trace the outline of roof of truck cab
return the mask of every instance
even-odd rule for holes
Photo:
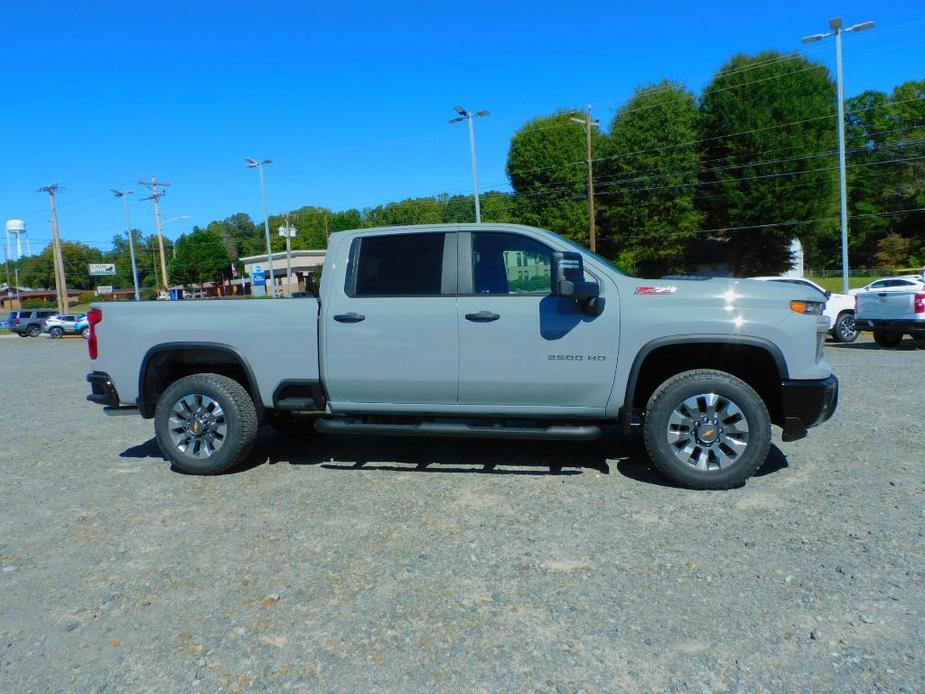
[[[366,234],[373,233],[430,232],[477,231],[521,231],[555,233],[540,228],[525,225],[505,223],[446,223],[442,224],[398,225],[351,229],[332,233],[331,236],[347,236],[361,233]]]

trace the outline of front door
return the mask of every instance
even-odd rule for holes
[[[458,370],[458,333],[456,317],[456,233],[373,234],[354,238],[345,258],[339,259],[348,263],[346,286],[333,288],[322,316],[324,323],[324,381],[333,407],[348,410],[384,411],[394,409],[384,405],[404,405],[406,410],[414,410],[416,406],[455,405],[457,400]]]
[[[500,413],[602,415],[612,387],[618,351],[619,309],[615,295],[600,316],[585,315],[576,300],[551,295],[552,249],[532,237],[514,233],[479,232],[459,235],[460,291],[458,302],[458,318],[460,338],[459,405],[495,406]]]

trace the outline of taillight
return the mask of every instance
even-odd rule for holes
[[[89,326],[88,348],[90,359],[95,360],[98,356],[98,344],[95,326],[102,321],[103,317],[101,309],[97,308],[92,308],[87,314]]]
[[[914,312],[917,314],[925,314],[925,294],[916,294],[914,304]]]
[[[20,319],[21,318],[17,317],[14,322],[14,326],[17,327],[20,325]]]

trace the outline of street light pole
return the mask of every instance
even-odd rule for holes
[[[128,236],[134,289],[134,297],[136,302],[140,301],[140,291],[133,238],[133,234],[128,203],[128,195],[132,194],[132,191],[122,191],[111,189],[115,196],[122,199],[124,204],[124,210],[126,221],[126,227]]]
[[[468,120],[468,127],[470,146],[470,151],[473,181],[476,223],[481,223],[480,200],[479,195],[476,150],[474,132],[474,118],[487,116],[491,114],[485,110],[474,113],[470,113],[460,106],[456,106],[455,111],[460,114],[459,117],[450,120],[449,123],[453,124],[464,120]]]
[[[270,231],[268,212],[263,169],[264,165],[272,163],[272,160],[266,160],[258,161],[251,158],[244,158],[248,168],[257,168],[259,173],[259,179],[264,215],[265,236],[268,258],[268,262],[270,278],[271,296],[275,298],[277,294],[275,286],[275,277],[273,267]]]
[[[838,17],[829,21],[830,32],[826,33],[807,36],[802,39],[803,43],[808,43],[821,40],[831,36],[835,36],[836,54],[838,142],[839,160],[840,195],[840,214],[842,270],[843,291],[846,295],[849,291],[848,226],[845,140],[843,71],[842,62],[842,34],[846,32],[867,30],[874,27],[875,23],[871,21],[865,22],[844,28],[842,18]]]

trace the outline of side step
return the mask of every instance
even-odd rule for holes
[[[519,440],[533,440],[537,439],[554,440],[589,441],[598,439],[601,435],[601,428],[595,425],[534,427],[511,427],[475,426],[462,423],[450,423],[428,422],[409,424],[377,424],[339,419],[319,419],[315,421],[315,429],[323,433],[365,435],[428,437],[438,436],[468,438],[485,438]]]

